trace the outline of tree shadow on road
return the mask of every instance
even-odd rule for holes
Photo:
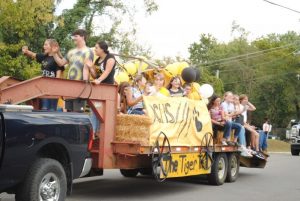
[[[190,191],[192,192],[195,188],[199,189],[200,184],[205,184],[205,181],[198,180],[194,178],[169,179],[162,183],[158,182],[152,177],[142,176],[134,178],[128,178],[106,179],[101,179],[78,183],[74,184],[73,194],[72,194],[71,198],[76,196],[76,200],[80,197],[89,197],[89,200],[109,199],[120,200],[125,197],[127,198],[136,199],[151,197],[153,198],[154,195],[161,196],[167,196],[171,194],[173,195],[177,193],[185,192],[186,193]]]

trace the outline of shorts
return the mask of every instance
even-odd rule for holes
[[[86,101],[82,99],[67,99],[69,100],[65,100],[65,109],[69,112],[79,112],[83,113],[85,111]]]

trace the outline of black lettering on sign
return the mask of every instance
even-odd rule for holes
[[[186,157],[186,155],[180,155],[179,157],[181,161],[181,173],[184,172],[184,161]]]
[[[195,122],[195,126],[197,130],[197,132],[201,132],[202,130],[202,126],[203,128],[202,122],[198,120],[199,115],[199,111],[196,110],[196,106],[193,111],[193,118]]]
[[[173,157],[169,157],[163,158],[163,160],[165,167],[168,171],[170,173],[176,173],[181,174],[188,175],[193,171],[199,170],[202,168],[200,160],[201,160],[201,156],[199,153],[196,158],[197,159],[192,158],[188,158],[188,155],[184,154],[180,154],[182,155],[179,155],[179,158],[174,160]],[[180,163],[181,167],[179,170],[178,168]]]
[[[199,160],[199,164],[198,168],[201,169],[202,168],[201,163],[201,154],[198,155]]]
[[[162,121],[160,117],[157,112],[158,108],[159,107],[155,104],[151,105],[150,106],[151,110],[152,109],[154,116],[153,124],[154,123],[156,122],[156,120],[160,123],[162,123]]]
[[[186,121],[185,114],[186,108],[188,105],[188,104],[186,101],[182,114],[182,121],[180,122]]]
[[[168,103],[166,103],[164,109],[166,110],[164,110],[166,118],[167,123],[175,123],[175,121],[174,117],[170,111],[167,109],[172,106]],[[171,117],[170,118],[170,120],[169,120],[167,116]]]
[[[175,123],[179,122],[178,121],[179,112],[181,107],[181,103],[180,102],[178,109],[177,107],[176,118],[176,122]]]
[[[188,133],[190,126],[192,122],[192,118],[191,117],[188,125],[187,131],[185,135],[186,138],[187,136],[189,133]]]
[[[184,130],[187,125],[187,123],[189,116],[189,112],[190,110],[188,106],[186,113],[186,118],[184,118],[184,123],[182,128],[178,135],[177,139],[179,139],[179,138],[181,134]],[[185,114],[185,112],[182,113]]]
[[[159,104],[159,108],[160,116],[162,122],[160,123],[164,123],[163,118],[162,109],[161,108],[161,104]]]
[[[192,171],[196,170],[197,166],[197,164],[200,164],[200,161],[196,159],[191,159],[189,160],[186,155],[180,155],[179,157],[181,161],[180,161],[182,166],[181,167],[181,173],[185,173],[183,174],[187,175]],[[199,165],[198,167],[200,167]]]
[[[173,161],[171,156],[170,159],[168,159],[164,158],[163,161],[167,162],[165,163],[167,171],[172,173],[177,172],[178,168],[178,161],[176,160]]]

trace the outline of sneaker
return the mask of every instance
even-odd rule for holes
[[[237,145],[233,142],[229,141],[225,142],[230,146],[235,146]]]
[[[249,158],[252,158],[253,156],[250,152],[244,149],[243,151],[242,149],[241,156]]]
[[[226,141],[222,141],[222,145],[225,146],[229,145],[227,144]]]
[[[255,157],[259,158],[260,159],[264,160],[265,158],[262,153],[258,152],[256,152]]]
[[[248,150],[250,151],[252,155],[257,155],[257,152],[254,150]]]
[[[241,145],[238,147],[238,151],[242,152],[242,151],[247,149],[244,145]]]

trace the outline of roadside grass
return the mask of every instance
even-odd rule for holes
[[[278,140],[270,139],[268,139],[268,152],[290,152],[290,144],[286,142]]]

